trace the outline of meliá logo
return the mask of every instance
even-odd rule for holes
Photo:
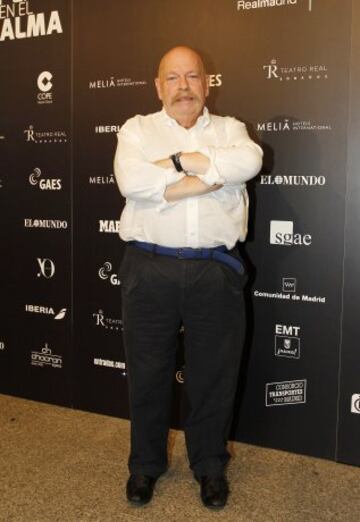
[[[277,221],[273,220],[275,221],[270,221],[270,244],[274,245],[295,246],[310,246],[312,242],[312,237],[310,234],[306,234],[294,233],[294,225],[292,221]]]
[[[101,176],[90,176],[89,179],[89,184],[92,185],[110,185],[115,184],[115,179],[114,174],[109,174],[111,175]]]
[[[326,180],[325,176],[303,175],[281,175],[277,174],[275,175],[261,175],[260,180],[260,185],[273,185],[296,186],[306,187],[323,186],[326,184]]]
[[[293,131],[331,131],[332,127],[330,123],[326,122],[316,122],[309,120],[296,120],[294,119],[290,120],[286,118],[282,119],[279,119],[257,122],[257,132],[269,132],[273,133]]]
[[[44,306],[27,304],[25,306],[25,311],[29,313],[33,313],[37,314],[53,316],[54,321],[55,320],[61,320],[65,317],[67,310],[66,308],[62,308],[56,315],[53,307]]]
[[[41,190],[49,190],[53,191],[62,189],[62,180],[58,178],[53,178],[43,179],[45,178],[40,179],[42,174],[40,168],[36,167],[30,175],[29,180],[30,185],[36,186]]]
[[[119,233],[120,229],[120,220],[99,220],[99,232],[104,233]]]
[[[25,218],[24,221],[24,227],[27,228],[31,228],[54,229],[63,230],[67,229],[68,225],[67,221],[63,220],[51,219],[39,219]]]

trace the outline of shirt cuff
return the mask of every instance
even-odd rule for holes
[[[215,164],[216,154],[215,150],[209,147],[205,147],[200,149],[198,151],[208,157],[210,161],[210,165],[208,169],[205,174],[198,175],[199,179],[211,187],[215,184],[224,184],[225,180],[221,177]]]

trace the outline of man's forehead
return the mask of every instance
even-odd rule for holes
[[[204,71],[203,63],[201,58],[196,52],[189,48],[185,47],[178,47],[171,50],[164,55],[161,60],[159,66],[159,75],[162,73],[181,67],[181,68],[185,67],[194,70],[198,70]]]

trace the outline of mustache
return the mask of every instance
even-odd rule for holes
[[[188,90],[183,90],[185,91],[180,92],[176,95],[174,97],[172,102],[175,103],[178,101],[180,101],[185,98],[190,98],[196,100],[198,100],[198,98],[192,91]]]

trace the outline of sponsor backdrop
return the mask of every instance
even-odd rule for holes
[[[109,1],[104,5],[93,0],[34,0],[22,1],[0,0],[1,105],[0,134],[1,263],[0,392],[128,418],[126,362],[122,343],[121,282],[117,274],[124,246],[118,236],[118,224],[123,202],[114,180],[113,167],[117,131],[129,117],[161,109],[152,83],[160,56],[173,45],[186,44],[197,48],[204,57],[210,78],[209,110],[222,115],[232,115],[247,123],[251,136],[264,146],[264,170],[248,185],[251,199],[250,231],[245,251],[252,274],[246,290],[249,310],[246,351],[240,375],[232,434],[235,439],[360,465],[360,403],[358,333],[356,313],[359,291],[359,188],[356,174],[359,107],[355,89],[360,43],[358,7],[350,0],[205,0],[174,2],[158,0]],[[187,367],[182,355],[180,331],[177,369],[174,379],[173,425],[181,427],[182,389]]]

